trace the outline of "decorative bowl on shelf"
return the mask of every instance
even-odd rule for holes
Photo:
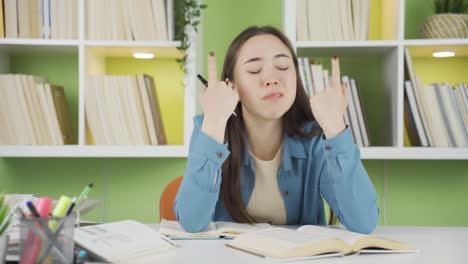
[[[443,14],[438,14],[430,16],[427,18],[422,27],[422,36],[425,38],[468,38],[468,14],[454,14],[447,13]]]

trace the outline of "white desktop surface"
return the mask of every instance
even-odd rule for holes
[[[468,227],[412,227],[390,226],[379,226],[372,234],[408,243],[422,252],[417,253],[373,254],[316,259],[317,260],[296,261],[291,263],[380,263],[397,263],[401,264],[410,263],[423,263],[427,264],[434,263],[448,263],[455,264],[460,263],[468,264]],[[160,256],[160,263],[187,263],[216,264],[221,263],[225,264],[236,263],[280,263],[278,262],[269,262],[263,258],[238,250],[225,246],[226,240],[174,240],[179,245],[176,249],[164,254]],[[159,225],[148,225],[157,230]]]

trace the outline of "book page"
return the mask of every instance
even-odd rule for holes
[[[174,221],[163,219],[160,223],[160,227],[159,232],[164,235],[175,238],[206,238],[210,237],[214,238],[219,237],[218,233],[216,232],[216,228],[215,223],[211,222],[206,229],[201,232],[194,233],[186,232],[180,224],[176,221]]]
[[[318,236],[304,232],[298,232],[294,229],[280,228],[272,228],[268,229],[262,230],[255,232],[255,236],[263,240],[273,240],[282,245],[283,248],[292,249],[304,244],[318,242],[322,240],[327,237]]]
[[[240,234],[264,229],[268,228],[271,228],[271,225],[267,223],[246,224],[244,223],[228,222],[220,221],[215,223],[217,232],[220,235],[228,237],[234,237]]]
[[[311,256],[294,258],[282,258],[284,259],[279,258],[275,258],[265,257],[265,260],[268,262],[282,263],[287,262],[287,263],[294,262],[301,262],[309,260],[322,259],[322,258],[339,257],[344,257],[345,255],[341,253],[326,253],[328,254],[323,254]]]
[[[329,227],[318,226],[312,225],[304,225],[296,230],[306,233],[311,234],[315,237],[321,240],[327,239],[336,238],[344,240],[347,244],[351,246],[355,243],[360,239],[369,236],[358,233],[352,232],[347,230]]]
[[[267,228],[269,229],[260,230],[239,235],[233,240],[227,243],[228,246],[266,257],[277,259],[292,259],[308,257],[321,254],[338,253],[346,254],[351,252],[351,247],[347,246],[342,240],[336,239],[325,239],[321,236],[317,236],[306,232],[301,232],[293,229],[281,228]]]
[[[298,231],[304,232],[319,237],[322,239],[328,239],[337,238],[342,240],[352,247],[354,252],[359,251],[363,253],[388,252],[392,249],[396,254],[399,250],[402,252],[415,252],[411,246],[401,242],[390,239],[370,235],[366,235],[342,229],[330,227],[317,226],[311,225],[307,225],[299,228],[298,227]]]
[[[116,262],[129,257],[138,256],[148,256],[156,254],[166,251],[175,247],[165,239],[156,231],[138,222],[128,220],[119,222],[90,226],[75,229],[74,239],[76,243],[85,249],[107,261]]]

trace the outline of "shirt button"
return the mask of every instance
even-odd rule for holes
[[[331,150],[331,146],[330,145],[326,145],[325,148],[326,151],[330,151]]]
[[[289,192],[287,191],[285,191],[285,196],[288,196],[289,194]]]
[[[222,158],[223,157],[223,153],[219,152],[218,151],[217,156],[218,158]]]

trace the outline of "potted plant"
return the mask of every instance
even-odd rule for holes
[[[207,4],[198,4],[198,0],[187,0],[183,1],[176,1],[175,6],[177,11],[176,14],[176,39],[181,41],[181,45],[176,48],[183,52],[183,57],[175,60],[180,64],[183,69],[185,69],[185,64],[187,57],[186,51],[191,45],[188,32],[191,30],[190,28],[197,33],[198,33],[197,27],[199,26],[201,17],[201,11],[207,8]]]
[[[468,5],[465,4],[465,0],[434,0],[434,15],[428,17],[422,27],[422,36],[425,38],[468,38],[468,14],[464,14],[468,9]]]

